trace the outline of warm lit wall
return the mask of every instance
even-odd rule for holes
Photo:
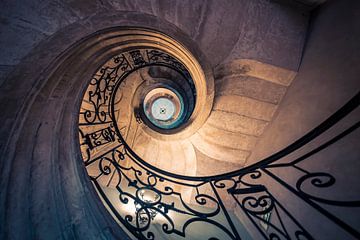
[[[360,90],[360,57],[360,30],[359,26],[360,20],[360,1],[343,0],[337,1],[333,0],[326,4],[319,10],[314,12],[302,62],[299,72],[285,96],[278,110],[277,115],[256,146],[254,151],[247,164],[249,165],[280,150],[306,133],[319,124],[332,114],[344,104]]]
[[[299,138],[322,122],[358,93],[360,89],[360,43],[360,14],[360,1],[330,1],[321,8],[314,12],[303,59],[299,72],[285,96],[279,108],[277,115],[256,146],[253,154],[250,158],[249,165],[282,149]],[[308,158],[299,165],[311,172],[326,172],[332,174],[336,180],[335,185],[328,188],[309,188],[314,195],[334,200],[347,201],[359,199],[360,191],[359,173],[360,165],[359,159],[360,153],[359,141],[360,137],[360,131],[357,130],[324,150]],[[271,180],[267,180],[271,190],[282,200],[291,213],[295,215],[306,228],[312,230],[316,239],[353,239],[348,235],[321,214],[314,212],[310,206],[298,200],[294,195]],[[288,160],[295,159],[317,146],[322,144],[359,121],[360,109],[356,110],[334,127],[304,148],[287,157]],[[345,222],[359,229],[359,212],[354,209],[337,207],[324,204],[319,204],[335,216],[345,220]],[[294,183],[302,175],[297,171],[290,168],[282,171],[273,171],[289,183]]]

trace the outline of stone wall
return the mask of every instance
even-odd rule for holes
[[[331,1],[323,6],[321,9],[313,13],[311,27],[300,69],[292,84],[289,88],[279,107],[277,115],[263,135],[256,146],[254,152],[247,163],[249,165],[278,151],[290,144],[318,125],[337,110],[359,91],[360,87],[360,82],[359,78],[360,74],[360,61],[359,57],[360,53],[360,30],[359,26],[360,18],[359,12],[360,6],[359,2],[347,0],[345,1]]]
[[[301,137],[325,120],[359,92],[360,88],[359,78],[360,74],[360,30],[359,26],[360,20],[360,1],[330,1],[321,8],[313,13],[310,32],[301,66],[297,75],[279,107],[277,115],[261,137],[247,163],[249,165],[257,162],[280,150]],[[359,129],[323,150],[310,156],[297,165],[312,172],[326,172],[332,174],[337,182],[329,188],[313,190],[316,196],[345,202],[359,199],[360,190],[359,173],[360,166],[359,159],[360,153],[359,136]],[[282,199],[289,211],[297,217],[306,229],[312,229],[315,239],[353,239],[337,226],[331,224],[329,220],[320,214],[315,214],[310,210],[308,205],[296,200],[295,195],[287,191],[278,184],[270,179],[266,180],[271,187],[272,191],[277,192],[276,196]],[[360,113],[358,108],[338,124],[303,148],[284,158],[283,162],[294,160],[319,146],[357,123],[358,124]],[[357,209],[336,207],[322,203],[318,204],[339,219],[344,219],[346,224],[352,225],[358,232],[360,219]],[[272,172],[293,186],[301,173],[290,168]]]

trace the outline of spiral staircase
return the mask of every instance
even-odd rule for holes
[[[245,166],[246,161],[255,145],[257,139],[263,132],[275,113],[277,107],[296,73],[291,71],[252,60],[238,60],[219,66],[215,71],[215,83],[210,71],[204,71],[201,65],[189,51],[174,40],[163,34],[148,29],[126,28],[115,32],[109,31],[101,34],[111,36],[116,39],[118,53],[100,67],[92,78],[84,95],[79,114],[79,139],[86,168],[105,202],[110,206],[114,206],[118,214],[123,215],[127,208],[138,204],[136,199],[149,195],[153,198],[161,198],[164,202],[156,207],[172,206],[164,212],[151,209],[134,210],[131,214],[119,219],[124,225],[124,219],[136,218],[136,232],[146,232],[134,235],[140,238],[147,234],[153,235],[155,230],[149,225],[156,215],[165,215],[169,211],[177,214],[176,218],[193,217],[200,214],[199,210],[186,210],[191,205],[194,209],[206,207],[213,210],[202,214],[209,216],[201,220],[208,221],[213,214],[218,218],[225,217],[218,214],[219,203],[212,197],[210,185],[205,183],[195,184],[173,182],[144,167],[144,163],[171,175],[173,174],[194,177],[223,174],[235,169],[240,169]],[[228,211],[233,211],[235,206],[224,191],[221,195]],[[226,228],[227,237],[204,228],[219,239],[238,237],[230,234]],[[179,236],[191,238],[196,238],[193,230],[186,234],[184,228]],[[168,232],[176,231],[173,221],[166,218],[171,226]],[[120,186],[120,198],[124,204],[121,208],[116,196]],[[131,225],[132,220],[126,220],[125,227]],[[169,201],[162,198],[166,196],[171,197]],[[204,69],[209,68],[203,61]],[[202,229],[204,224],[198,224]]]
[[[357,40],[360,36],[354,21],[359,4],[354,1],[282,0],[204,1],[120,1],[104,0],[95,2],[67,1],[19,1],[6,2],[1,13],[2,35],[0,40],[7,63],[0,66],[1,97],[3,106],[0,146],[2,155],[1,168],[1,239],[355,239],[360,238],[358,170],[359,85],[357,79]],[[339,13],[335,9],[347,10],[350,14]],[[334,40],[323,43],[324,35]],[[343,68],[341,72],[335,70],[339,66]]]

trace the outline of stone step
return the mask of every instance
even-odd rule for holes
[[[207,121],[207,124],[211,125],[216,128],[226,131],[235,133],[239,133],[252,136],[260,136],[263,132],[268,123],[267,121],[251,118],[231,112],[224,111],[218,110],[213,110],[210,115]]]
[[[199,176],[209,176],[224,173],[238,169],[239,169],[244,166],[243,164],[221,161],[211,158],[195,148],[196,157],[197,165],[197,170],[196,175]]]
[[[215,68],[215,96],[213,109],[206,123],[192,138],[192,142],[197,150],[197,160],[204,162],[224,161],[227,164],[237,164],[241,165],[245,163],[256,145],[259,138],[264,132],[267,126],[272,120],[277,108],[296,74],[296,72],[254,60],[246,59],[238,59],[220,65]],[[220,170],[226,167],[221,167],[217,165]],[[204,172],[211,173],[211,169]]]
[[[205,123],[205,125],[198,131],[202,138],[211,143],[221,146],[226,147],[243,150],[252,150],[256,143],[257,139],[257,137],[249,135],[238,133],[227,131],[223,129],[217,128],[212,125]]]
[[[253,60],[249,59],[238,59],[228,62],[224,63],[220,65],[215,68],[215,79],[220,79],[225,76],[236,75],[245,75],[254,77],[268,81],[285,86],[289,86],[295,77],[297,72],[293,71],[283,68]]]
[[[228,112],[234,113],[248,117],[260,120],[269,121],[271,120],[276,110],[277,106],[276,104],[267,103],[265,102],[246,97],[234,95],[229,95],[225,96],[219,96],[215,98],[214,103],[213,109]]]
[[[216,80],[215,85],[216,93],[215,91],[216,96],[220,96],[235,95],[248,97],[257,100],[274,104],[278,104],[280,102],[286,91],[286,87],[282,85],[270,82],[265,80],[250,76],[242,75],[230,75]]]
[[[153,138],[140,129],[139,132],[140,132],[135,139],[133,148],[137,155],[147,162],[160,169],[174,173],[182,175],[190,175],[194,176],[196,173],[196,157],[192,143],[188,140],[167,141],[163,141]]]
[[[221,146],[207,141],[203,138],[201,136],[199,133],[195,133],[190,139],[195,148],[201,152],[205,155],[210,157],[211,158],[221,161],[234,163],[239,164],[244,164],[246,160],[250,153],[249,151],[242,150],[226,147]]]

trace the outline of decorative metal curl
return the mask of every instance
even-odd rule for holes
[[[310,199],[323,203],[330,205],[338,206],[359,207],[360,205],[360,201],[343,201],[327,199],[311,194],[307,191],[304,190],[304,187],[305,183],[310,181],[311,185],[317,188],[327,188],[332,187],[336,183],[336,179],[331,174],[322,172],[318,172],[314,173],[309,173],[299,178],[297,182],[296,181],[296,186],[297,190]]]
[[[242,205],[243,205],[246,211],[256,215],[263,215],[268,213],[272,211],[274,207],[274,200],[271,196],[267,195],[263,195],[259,197],[249,196],[245,197],[242,201]]]

